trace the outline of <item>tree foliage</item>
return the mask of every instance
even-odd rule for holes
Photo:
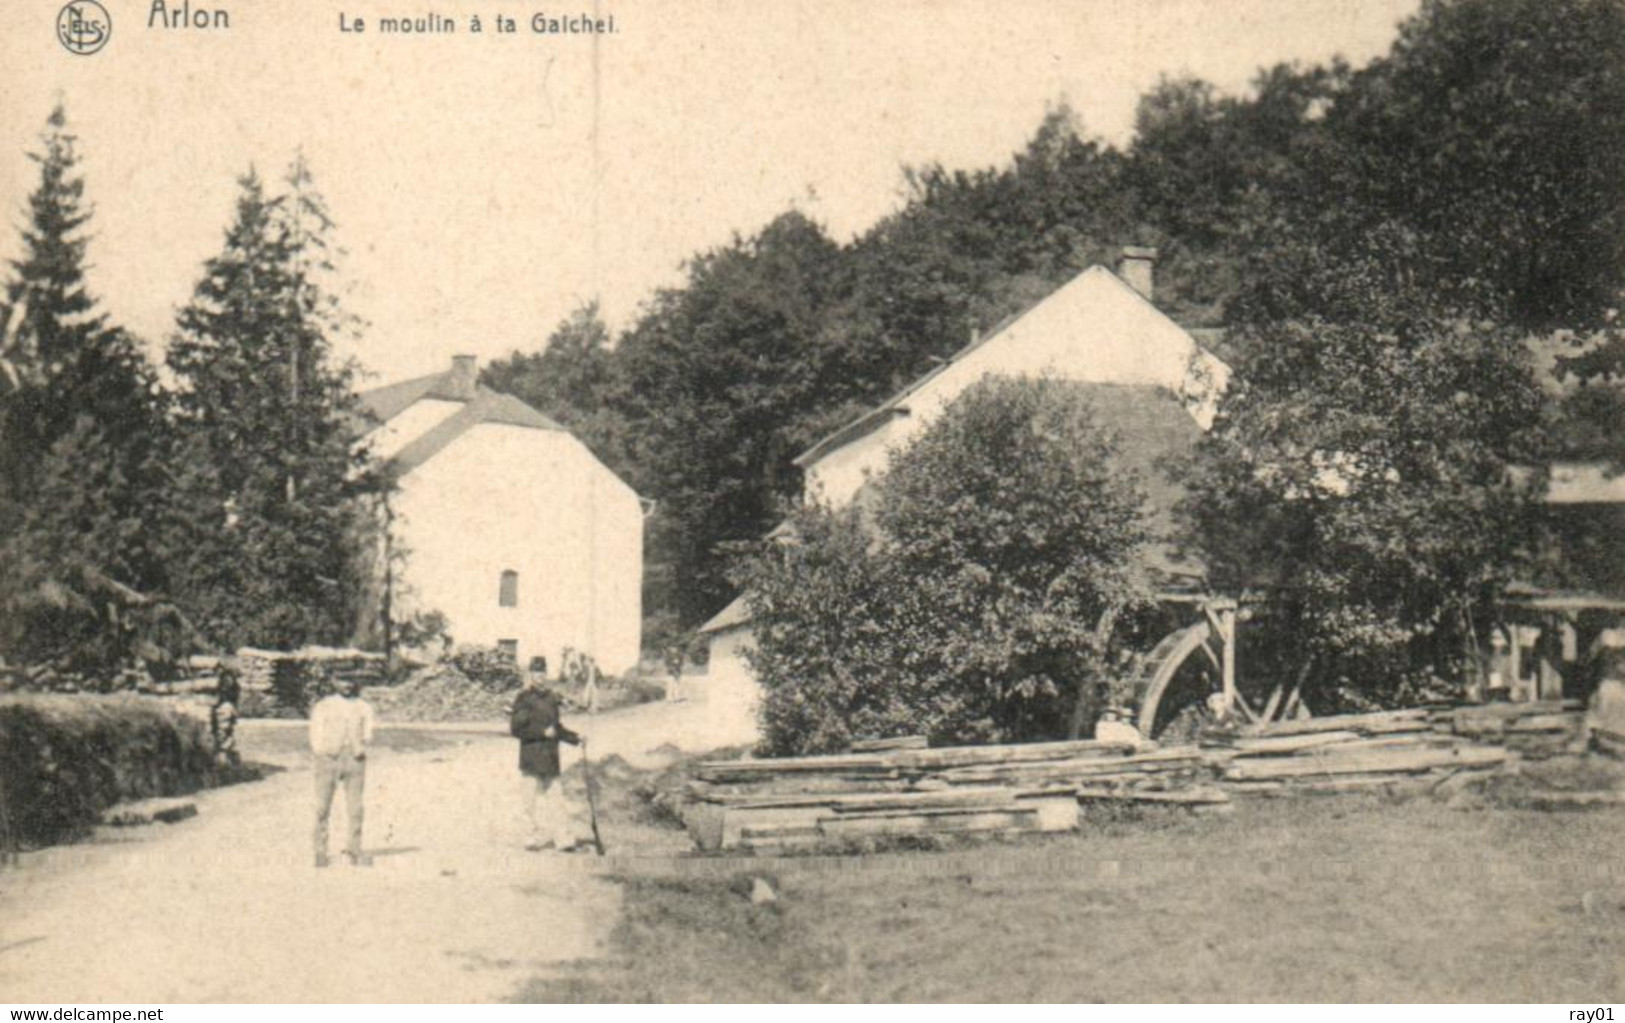
[[[669,599],[686,624],[697,624],[730,597],[721,545],[758,537],[774,525],[780,503],[800,487],[789,461],[797,451],[794,425],[815,402],[813,353],[839,250],[810,219],[793,213],[781,216],[760,233],[694,259],[685,288],[661,293],[643,319],[621,339],[619,348],[639,471],[633,484],[660,501],[649,541],[656,557],[669,564]]]
[[[920,733],[951,740],[1019,740],[1063,735],[1079,701],[1094,710],[1110,631],[1101,629],[1102,616],[1124,613],[1149,599],[1140,559],[1147,536],[1138,481],[1116,464],[1114,443],[1074,387],[1055,381],[988,379],[960,396],[918,442],[896,455],[868,501],[842,512],[811,505],[795,514],[794,541],[767,541],[746,564],[741,576],[754,612],[754,667],[765,688],[766,744],[776,752],[840,749],[852,737]]]
[[[1279,641],[1296,646],[1298,665],[1313,660],[1323,708],[1338,687],[1374,695],[1408,680],[1460,681],[1477,628],[1488,620],[1501,587],[1539,549],[1537,512],[1545,478],[1538,470],[1549,459],[1545,407],[1522,332],[1435,308],[1433,293],[1404,289],[1379,255],[1362,266],[1328,262],[1311,280],[1324,294],[1314,305],[1325,312],[1254,325],[1235,332],[1236,375],[1192,472],[1189,512],[1214,585],[1219,591],[1263,593]]]
[[[167,573],[160,542],[143,524],[161,488],[162,402],[151,371],[134,337],[110,323],[84,281],[90,215],[74,137],[60,105],[50,115],[39,151],[29,156],[40,168],[39,184],[29,198],[22,257],[14,262],[0,318],[8,324],[7,381],[0,399],[0,656],[31,663],[47,663],[75,673],[106,672],[139,656],[159,660],[176,616],[160,599]]]
[[[334,343],[357,327],[326,282],[335,269],[327,241],[331,222],[302,161],[294,163],[280,193],[270,194],[252,170],[242,178],[235,216],[220,254],[208,260],[190,303],[181,310],[167,359],[179,383],[177,449],[184,469],[175,510],[178,597],[214,641],[231,646],[244,643],[286,648],[309,642],[342,642],[357,625],[359,574],[371,548],[366,497],[383,486],[354,445],[358,417],[351,368],[334,355]]]

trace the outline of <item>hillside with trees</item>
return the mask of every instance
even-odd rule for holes
[[[1294,587],[1319,655],[1354,665],[1354,646],[1400,639],[1407,673],[1443,671],[1500,585],[1532,546],[1528,493],[1507,491],[1502,474],[1568,454],[1619,459],[1625,431],[1625,338],[1618,321],[1625,277],[1625,9],[1610,0],[1426,0],[1385,55],[1368,63],[1265,67],[1239,96],[1190,77],[1165,77],[1140,99],[1132,141],[1109,146],[1065,103],[1036,112],[1033,137],[1000,167],[908,167],[895,212],[845,241],[796,209],[686,261],[683,283],[650,296],[633,322],[613,332],[589,303],[527,350],[487,367],[484,380],[565,423],[657,509],[648,524],[645,606],[654,643],[693,629],[735,596],[731,553],[781,522],[801,490],[793,457],[833,429],[1127,243],[1158,248],[1158,303],[1183,325],[1223,328],[1237,379],[1193,479],[1201,483],[1188,537],[1218,574],[1243,564]],[[352,510],[385,483],[355,465],[344,441],[354,384],[332,344],[355,326],[333,299],[327,213],[302,166],[273,187],[248,176],[220,254],[210,261],[169,345],[170,388],[83,284],[91,211],[64,113],[56,110],[34,155],[41,169],[0,311],[6,330],[0,410],[1,656],[106,671],[197,646],[330,640],[354,627],[370,538]],[[1330,457],[1351,491],[1303,503]]]
[[[594,348],[595,398],[586,440],[644,494],[661,502],[650,544],[650,609],[691,629],[729,600],[727,545],[771,530],[799,488],[789,459],[812,442],[1093,263],[1109,264],[1123,243],[1158,248],[1158,304],[1186,326],[1224,327],[1243,379],[1258,370],[1262,389],[1238,388],[1222,444],[1245,439],[1245,417],[1278,415],[1295,399],[1322,410],[1380,396],[1392,420],[1371,413],[1336,426],[1362,447],[1425,438],[1453,461],[1433,416],[1400,416],[1400,408],[1459,401],[1472,413],[1450,421],[1455,438],[1485,427],[1497,460],[1541,458],[1536,434],[1566,451],[1620,455],[1622,351],[1615,318],[1625,286],[1625,129],[1625,10],[1605,0],[1431,0],[1403,26],[1391,51],[1362,69],[1343,64],[1262,68],[1246,95],[1225,95],[1200,79],[1166,78],[1140,99],[1134,141],[1119,150],[1090,137],[1074,109],[1057,105],[1007,166],[969,171],[930,165],[908,169],[902,207],[848,243],[839,245],[797,212],[688,263],[688,284],[656,296],[623,334]],[[574,350],[564,327],[541,350],[490,367],[487,379],[566,419],[584,413],[516,369]],[[1456,366],[1399,394],[1337,378],[1373,356],[1403,375]],[[1242,542],[1214,534],[1210,546]]]

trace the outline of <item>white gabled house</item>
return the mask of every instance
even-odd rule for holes
[[[1093,265],[1037,303],[992,330],[882,404],[814,445],[794,461],[803,470],[805,496],[838,508],[849,505],[868,481],[883,473],[891,455],[921,435],[961,393],[986,377],[1046,377],[1075,383],[1103,425],[1117,432],[1124,462],[1145,478],[1153,524],[1164,525],[1180,487],[1160,473],[1160,457],[1188,448],[1211,424],[1219,395],[1228,382],[1231,369],[1195,337],[1151,304],[1154,249],[1125,248],[1119,274]],[[752,691],[755,686],[742,654],[750,645],[750,615],[743,595],[700,628],[710,648],[709,686],[727,692]],[[1178,574],[1191,568],[1174,564],[1157,551],[1158,567]]]
[[[360,396],[370,420],[362,441],[397,473],[400,488],[390,499],[390,538],[405,560],[388,580],[395,619],[416,610],[443,612],[456,642],[508,647],[522,663],[539,654],[557,671],[565,647],[591,654],[605,673],[622,674],[636,666],[640,649],[643,509],[639,496],[592,455],[568,430],[516,398],[479,386],[474,356],[456,356],[449,371],[371,390]]]

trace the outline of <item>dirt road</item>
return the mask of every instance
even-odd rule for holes
[[[372,868],[313,868],[310,844],[311,775],[302,755],[288,756],[289,769],[264,781],[201,794],[194,820],[131,831],[129,842],[99,842],[35,854],[19,869],[0,871],[0,1002],[480,1002],[501,1000],[554,964],[594,956],[618,915],[620,890],[600,878],[596,859],[524,853],[513,743],[495,730],[453,747],[416,753],[376,752],[369,762],[366,844],[376,861]],[[616,753],[636,762],[664,743],[692,751],[739,740],[740,723],[716,722],[698,705],[659,705],[574,723],[588,732],[594,756]],[[342,809],[335,806],[335,843],[342,832]]]

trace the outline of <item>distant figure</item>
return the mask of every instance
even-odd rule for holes
[[[667,700],[674,702],[678,702],[684,699],[682,688],[682,676],[685,659],[685,653],[681,644],[673,643],[667,647],[664,660],[669,679],[667,689]]]
[[[1499,628],[1494,628],[1491,633],[1490,641],[1492,649],[1486,687],[1485,696],[1488,702],[1508,702],[1511,698],[1512,657],[1506,632]]]
[[[1598,668],[1598,685],[1590,700],[1586,722],[1589,729],[1603,732],[1615,742],[1625,739],[1625,647],[1600,647],[1592,653]]]
[[[348,818],[348,831],[345,855],[353,866],[371,866],[371,859],[363,853],[362,846],[366,752],[374,731],[375,719],[371,706],[360,698],[360,680],[352,679],[346,682],[342,691],[324,698],[314,705],[310,719],[310,740],[314,761],[316,812],[314,836],[315,866],[326,867],[330,861],[327,854],[329,817],[335,790],[342,783]]]
[[[514,703],[510,725],[511,734],[520,742],[519,766],[523,777],[524,809],[532,832],[526,847],[528,851],[565,850],[575,845],[570,812],[562,784],[559,745],[561,741],[579,745],[580,737],[561,723],[558,698],[546,687],[545,664],[543,660],[543,671],[528,671],[524,686]]]
[[[1096,723],[1094,737],[1097,741],[1124,744],[1137,748],[1141,745],[1142,737],[1138,729],[1126,720],[1126,716],[1119,708],[1109,707],[1102,712]]]
[[[215,704],[208,712],[208,730],[215,745],[215,768],[240,765],[242,759],[237,753],[237,703],[242,700],[242,673],[237,666],[237,656],[225,656],[219,660],[219,670],[215,685]]]
[[[216,700],[210,711],[210,724],[214,762],[217,768],[240,766],[240,756],[237,749],[235,731],[239,714],[238,705],[240,700],[241,680],[239,665],[235,656],[228,655],[220,660],[217,677]]]
[[[599,686],[601,673],[595,661],[588,658],[585,665],[585,680],[583,686],[583,700],[587,713],[596,714],[599,708]]]

